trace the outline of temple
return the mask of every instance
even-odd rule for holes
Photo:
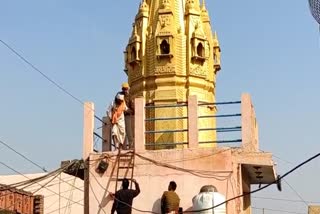
[[[134,20],[132,32],[124,52],[125,66],[131,95],[134,102],[134,148],[119,151],[112,143],[110,136],[110,122],[108,117],[102,118],[102,135],[96,134],[94,104],[90,102],[85,103],[84,109],[83,157],[87,166],[85,170],[85,206],[84,213],[110,213],[113,201],[111,194],[120,189],[122,178],[135,179],[140,183],[141,192],[133,203],[133,214],[142,211],[160,213],[160,197],[167,188],[170,181],[174,180],[178,186],[176,191],[180,198],[180,206],[183,211],[192,211],[192,199],[204,185],[213,185],[216,189],[228,202],[223,205],[227,214],[251,214],[251,192],[254,184],[260,185],[276,183],[277,177],[271,153],[260,151],[259,146],[258,124],[250,95],[245,93],[237,101],[217,102],[215,98],[216,76],[220,70],[220,49],[217,33],[213,32],[205,1],[193,0],[142,0]],[[94,140],[97,136],[101,139],[102,148],[95,148]],[[231,118],[236,124],[229,122],[219,122],[219,119]],[[231,111],[237,112],[220,113],[229,106],[234,106]],[[277,183],[280,191],[281,184]]]
[[[144,0],[141,3],[133,24],[132,34],[125,51],[125,71],[128,76],[128,80],[131,87],[130,91],[133,97],[144,97],[146,105],[151,106],[185,104],[189,96],[196,95],[199,103],[211,103],[215,102],[215,91],[216,75],[221,68],[220,63],[220,48],[216,32],[213,34],[207,9],[204,0],[201,7],[199,1],[189,1],[158,0],[148,1]],[[148,123],[147,129],[155,132],[148,134],[148,144],[151,144],[150,148],[167,148],[169,143],[187,142],[187,135],[181,132],[171,133],[160,131],[170,129],[177,129],[182,130],[186,128],[188,123],[184,120],[166,121],[156,121]],[[149,108],[146,112],[148,116],[153,118],[170,117],[174,118],[186,115],[186,109],[182,108]],[[211,144],[203,144],[206,146],[215,146],[216,134],[214,131],[202,131],[199,135],[200,140],[206,142],[211,141]],[[206,118],[199,121],[200,128],[216,128],[215,118]],[[215,113],[215,109],[203,108],[199,112],[203,114]]]

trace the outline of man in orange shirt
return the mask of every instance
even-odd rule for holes
[[[109,108],[108,113],[109,111],[108,115],[110,119],[112,124],[112,128],[111,133],[112,139],[115,144],[115,146],[119,148],[119,149],[122,148],[123,144],[124,143],[126,134],[125,129],[125,125],[124,112],[127,111],[127,107],[125,102],[124,99],[124,95],[118,93],[116,96],[114,101]]]
[[[122,91],[118,93],[120,93],[124,95],[125,102],[128,109],[124,112],[125,118],[126,139],[126,141],[127,145],[123,145],[126,147],[124,148],[129,148],[129,149],[134,147],[134,103],[130,94],[130,88],[128,83],[126,82],[125,81],[122,85]]]

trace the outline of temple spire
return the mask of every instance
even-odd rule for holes
[[[203,0],[202,3],[202,11],[206,11],[207,9],[206,10],[206,5],[205,0]]]
[[[206,7],[206,1],[204,0],[202,0],[202,10],[207,10]]]
[[[132,32],[132,37],[129,41],[125,53],[125,59],[131,98],[144,97],[146,105],[172,105],[180,103],[188,102],[189,96],[197,95],[199,102],[210,103],[215,102],[215,90],[216,76],[217,72],[220,68],[220,51],[218,41],[213,34],[207,9],[204,0],[139,0],[140,5],[138,14],[136,15]],[[162,144],[169,142],[188,142],[188,136],[180,133],[160,133],[160,131],[170,129],[177,130],[183,129],[187,125],[183,119],[178,121],[170,122],[156,121],[147,125],[148,130],[158,131],[153,135],[147,135],[148,142],[159,143],[154,149],[165,148]],[[168,117],[182,117],[185,113],[184,111],[161,108],[153,110],[148,110],[148,114],[152,114],[155,118]],[[217,134],[210,132],[202,132],[199,135],[199,140],[204,142],[215,141]],[[206,118],[201,121],[200,127],[215,127],[215,118]],[[203,114],[207,113],[207,109],[199,110]],[[204,145],[205,146],[213,146],[213,143]]]

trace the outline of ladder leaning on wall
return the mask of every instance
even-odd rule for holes
[[[115,193],[118,189],[118,186],[122,187],[121,186],[121,184],[119,185],[119,182],[122,182],[124,178],[127,178],[130,182],[130,190],[132,187],[132,182],[134,171],[134,163],[135,155],[134,150],[127,150],[123,151],[119,150],[116,160],[116,163],[117,167],[116,177],[112,177],[114,175],[111,175],[112,179],[112,180],[116,182],[115,185]]]

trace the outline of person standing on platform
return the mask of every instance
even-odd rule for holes
[[[127,109],[124,113],[125,117],[126,138],[126,142],[128,144],[123,147],[125,148],[129,148],[129,149],[134,147],[134,103],[130,94],[130,88],[128,83],[126,82],[125,81],[122,85],[122,91],[118,93],[125,95],[124,96],[124,98],[126,103]]]
[[[124,99],[124,95],[118,93],[115,98],[114,100],[109,107],[107,111],[107,114],[112,124],[111,136],[113,141],[115,145],[114,146],[120,148],[118,149],[123,149],[123,144],[125,141],[126,132],[125,127],[125,123],[124,112],[127,111],[127,107]]]

